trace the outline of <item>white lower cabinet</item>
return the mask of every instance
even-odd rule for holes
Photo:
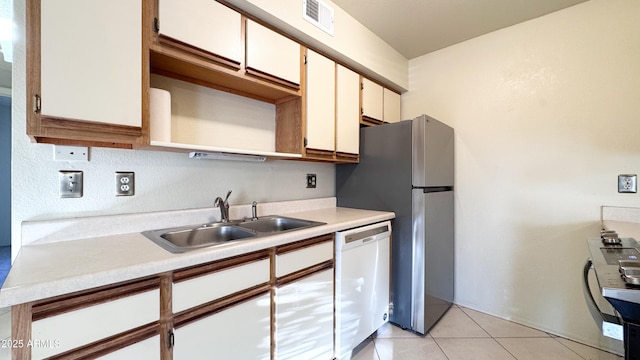
[[[328,360],[334,358],[334,235],[330,234],[308,239],[285,245],[276,248],[275,264],[274,317],[275,326],[274,339],[274,358],[278,360],[309,359]]]
[[[173,360],[217,359],[254,360],[269,359],[271,342],[270,333],[270,325],[271,321],[270,312],[270,296],[268,293],[243,302],[191,322],[174,330],[175,345],[173,349]]]
[[[323,359],[328,360],[333,358],[333,269],[331,268],[280,287],[275,290],[275,359],[281,360],[288,359]]]
[[[50,316],[46,316],[40,319],[40,315],[34,319],[31,326],[32,342],[30,355],[32,359],[40,359],[73,351],[79,354],[83,352],[80,348],[100,342],[109,343],[108,339],[114,336],[123,337],[133,336],[138,333],[133,330],[144,326],[151,327],[158,321],[160,312],[159,308],[160,304],[159,289],[154,289],[142,293],[110,300],[109,296],[114,292],[107,292],[99,298],[95,297],[96,304]],[[58,303],[45,304],[41,307],[48,307],[55,311],[74,301],[65,300]],[[155,341],[157,345],[153,354],[159,354],[160,349],[159,342]],[[123,350],[136,345],[137,343],[122,348]],[[124,358],[113,355],[112,359]],[[146,353],[147,347],[141,350]]]
[[[101,360],[119,360],[142,359],[160,359],[161,357],[160,350],[161,348],[159,335],[154,337],[144,340],[106,355],[97,358]]]

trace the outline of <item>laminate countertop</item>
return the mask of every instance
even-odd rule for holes
[[[63,236],[57,234],[57,240],[49,242],[37,241],[22,247],[0,292],[0,307],[5,307],[157,274],[247,253],[325,234],[361,226],[395,218],[394,212],[364,210],[338,207],[332,207],[283,213],[279,215],[326,223],[319,226],[220,245],[177,254],[169,252],[137,232],[65,240]],[[62,227],[59,222],[48,224],[49,228]],[[60,231],[54,231],[46,238],[56,238],[55,233]],[[175,224],[164,227],[180,226]]]

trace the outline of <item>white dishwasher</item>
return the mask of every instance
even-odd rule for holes
[[[350,359],[353,349],[388,321],[389,311],[390,238],[391,234],[391,223],[387,221],[336,233],[336,262],[335,266],[336,286],[336,333],[335,352],[337,359],[343,360]]]

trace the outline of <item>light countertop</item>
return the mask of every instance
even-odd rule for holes
[[[176,254],[169,252],[137,232],[76,239],[72,240],[37,243],[22,247],[0,292],[0,307],[4,307],[134,279],[157,274],[263,249],[342,230],[391,219],[396,216],[391,212],[363,210],[337,207],[333,207],[286,213],[286,216],[327,223],[325,225],[207,248]]]
[[[620,237],[631,237],[640,240],[640,208],[632,207],[601,206],[601,215],[602,227],[607,230],[614,230],[618,233]]]

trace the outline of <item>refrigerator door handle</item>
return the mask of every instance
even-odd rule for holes
[[[414,185],[413,189],[419,189],[423,190],[424,193],[429,193],[440,192],[453,191],[453,186],[437,186],[419,187],[415,187]]]

